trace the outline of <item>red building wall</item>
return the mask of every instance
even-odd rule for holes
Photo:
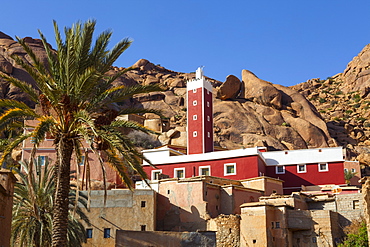
[[[265,173],[265,168],[261,159],[257,156],[249,156],[247,157],[241,157],[218,160],[203,161],[182,163],[170,164],[156,165],[156,169],[150,166],[144,166],[144,169],[150,179],[154,179],[151,176],[151,171],[161,169],[163,174],[167,175],[171,178],[174,178],[174,168],[185,168],[185,176],[186,178],[195,176],[199,176],[199,166],[211,166],[210,175],[212,176],[230,179],[236,180],[240,180],[250,178],[257,177]],[[236,163],[236,175],[229,175],[225,176],[224,171],[224,164],[228,164],[231,163]]]
[[[276,174],[276,166],[266,166],[266,175],[274,178],[278,178],[284,181],[283,185],[285,194],[295,191],[300,191],[300,185],[310,186],[311,185],[338,184],[336,185],[345,184],[343,168],[343,162],[333,162],[328,164],[328,171],[319,171],[318,164],[316,163],[310,164],[306,164],[306,173],[297,173],[297,165],[285,165],[285,174]],[[295,189],[290,187],[299,187],[299,188]]]
[[[189,90],[187,94],[188,97],[187,102],[187,109],[188,117],[187,115],[188,123],[188,146],[187,144],[188,150],[188,154],[192,154],[203,153],[203,131],[202,124],[203,120],[202,97],[202,88],[198,88],[194,90]],[[197,131],[197,136],[194,136],[194,131]],[[197,118],[195,121],[193,118],[196,114]],[[196,105],[193,104],[196,100]]]
[[[210,92],[206,89],[203,90],[204,98],[204,103],[203,101],[204,107],[204,115],[203,119],[204,125],[204,152],[213,152],[213,105],[212,101],[213,101],[212,97],[212,92]]]

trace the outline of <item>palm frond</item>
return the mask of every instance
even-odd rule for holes
[[[34,145],[38,146],[40,142],[41,142],[45,139],[47,132],[50,132],[52,127],[54,127],[56,123],[55,122],[54,118],[50,116],[43,116],[37,119],[39,120],[38,124],[32,132],[32,136]]]
[[[19,88],[24,92],[28,94],[28,95],[32,101],[37,102],[38,98],[38,94],[36,90],[28,83],[15,78],[4,73],[0,71],[0,77],[4,79],[11,84]]]

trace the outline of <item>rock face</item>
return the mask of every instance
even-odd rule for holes
[[[226,80],[222,85],[217,88],[216,87],[217,94],[217,98],[223,100],[236,98],[237,96],[240,92],[241,87],[241,83],[239,79],[235,76],[234,75],[230,75],[228,76],[227,76]]]
[[[311,104],[315,106],[321,116],[325,121],[330,135],[338,145],[346,148],[352,159],[357,159],[363,164],[370,165],[370,119],[370,109],[370,43],[349,63],[343,73],[337,74],[324,80],[318,78],[312,79],[300,84],[290,87],[309,99]]]
[[[247,70],[243,70],[242,73],[243,89],[241,97],[248,100],[252,100],[257,103],[268,106],[272,106],[277,109],[281,109],[281,95],[279,91],[269,82],[260,79],[251,72]]]
[[[214,119],[215,145],[231,149],[259,145],[267,146],[270,150],[296,149],[335,146],[339,144],[353,145],[353,154],[361,142],[364,147],[370,133],[370,129],[363,128],[367,123],[370,128],[370,122],[363,121],[361,125],[356,125],[357,119],[344,122],[332,120],[336,117],[341,118],[349,110],[348,106],[353,106],[351,118],[360,117],[354,113],[367,105],[366,100],[369,96],[370,86],[354,86],[366,79],[369,61],[368,45],[362,53],[351,62],[344,73],[325,81],[314,79],[302,84],[289,88],[262,80],[248,70],[242,70],[241,81],[234,75],[229,75],[224,83],[208,78],[214,88]],[[195,73],[182,73],[169,70],[159,65],[156,65],[145,59],[141,59],[131,66],[135,69],[129,71],[114,82],[117,85],[127,85],[160,83],[166,86],[167,91],[140,95],[132,99],[119,103],[117,107],[149,107],[162,110],[164,116],[169,124],[158,138],[163,144],[186,145],[186,83],[195,77]],[[35,85],[30,76],[23,70],[15,65],[10,55],[14,54],[29,59],[18,43],[5,34],[0,33],[0,70],[17,78]],[[0,98],[10,98],[24,101],[32,106],[32,104],[20,90],[0,80]],[[24,38],[39,57],[41,61],[47,61],[40,40],[30,38]],[[333,93],[346,90],[351,91],[350,87],[359,88],[360,92],[349,95],[338,93],[337,104],[331,102],[334,98]],[[113,67],[108,74],[112,75],[126,68]],[[352,99],[356,101],[359,96],[360,106],[356,108],[352,103]],[[356,77],[350,76],[352,69],[356,68]],[[324,109],[329,112],[328,108],[334,108],[326,115],[322,115]],[[343,81],[348,81],[350,88]],[[363,160],[368,156],[364,155]]]

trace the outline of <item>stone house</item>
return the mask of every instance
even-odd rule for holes
[[[364,210],[361,202],[361,193],[349,194],[331,194],[323,193],[316,194],[294,193],[289,196],[279,196],[261,197],[259,202],[242,204],[241,208],[240,239],[240,246],[288,246],[313,247],[336,246],[344,236],[343,229],[345,226],[349,225],[352,220],[357,219],[363,216]]]
[[[84,224],[86,229],[87,243],[82,245],[87,247],[100,246],[113,247],[115,246],[116,230],[133,231],[155,231],[156,207],[157,203],[156,198],[156,192],[152,190],[137,190],[120,189],[114,190],[107,190],[107,198],[104,204],[104,190],[97,190],[91,191],[90,207],[88,211],[84,210],[90,221],[91,225]],[[85,191],[83,193],[87,194],[89,192]]]

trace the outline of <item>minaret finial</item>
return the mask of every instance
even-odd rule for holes
[[[203,70],[204,66],[200,66],[196,71],[196,79],[202,79],[204,77]]]

